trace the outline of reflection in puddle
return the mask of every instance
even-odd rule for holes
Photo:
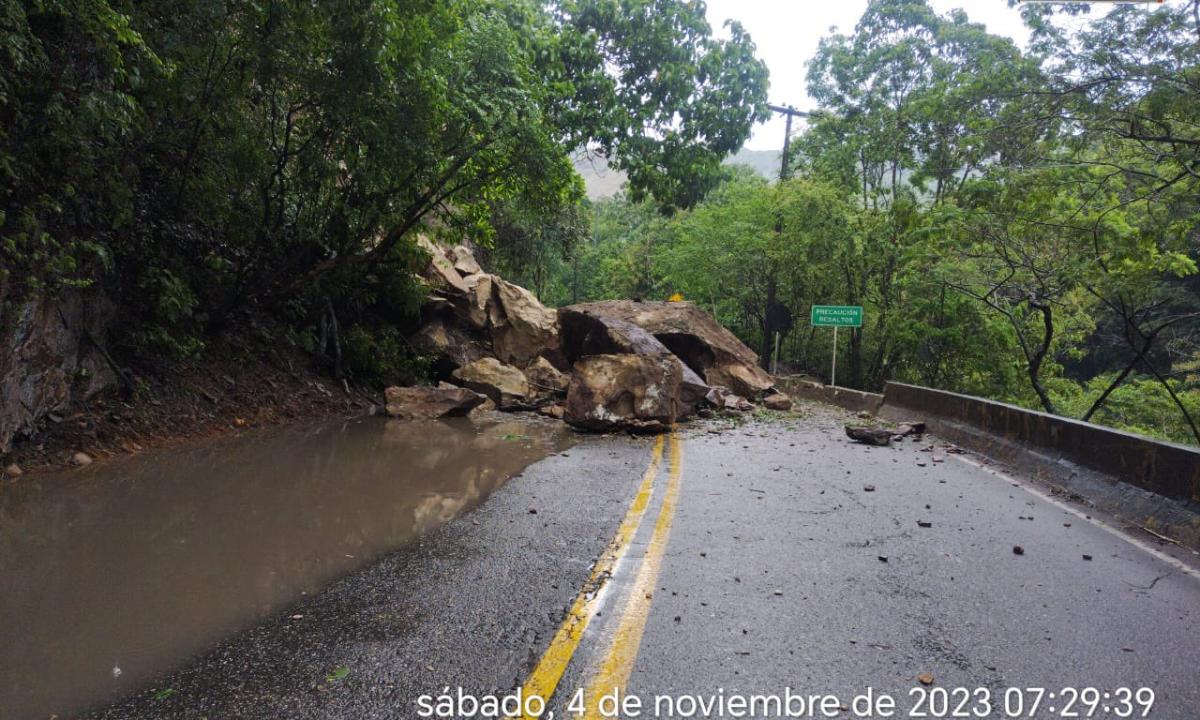
[[[465,419],[424,424],[368,418],[312,428],[263,431],[116,461],[77,471],[24,478],[0,489],[0,718],[16,720],[62,714],[127,693],[225,636],[474,507],[524,466],[570,443],[561,424],[519,420],[475,424]]]

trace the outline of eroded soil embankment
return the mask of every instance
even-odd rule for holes
[[[338,383],[312,367],[312,359],[299,353],[229,344],[211,348],[202,358],[138,372],[131,393],[118,387],[45,417],[31,436],[14,439],[12,451],[0,458],[0,480],[12,482],[14,464],[23,473],[54,468],[131,453],[180,441],[302,420],[368,414],[380,400],[364,389]]]

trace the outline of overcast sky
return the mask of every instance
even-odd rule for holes
[[[709,22],[719,31],[726,19],[736,19],[747,29],[757,46],[759,57],[767,63],[770,71],[770,100],[773,104],[792,105],[801,110],[811,109],[812,103],[806,93],[805,62],[815,54],[820,39],[828,34],[831,25],[846,33],[851,32],[868,4],[866,0],[706,0]],[[1012,37],[1023,46],[1028,39],[1017,8],[1009,8],[1006,0],[930,0],[934,10],[943,14],[956,7],[964,7],[972,21],[983,22],[991,32]],[[783,144],[784,121],[780,118],[758,126],[745,147],[756,150],[779,150]]]

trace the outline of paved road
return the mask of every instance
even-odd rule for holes
[[[841,434],[841,411],[805,405],[799,418],[688,426],[669,439],[595,438],[536,464],[468,516],[231,641],[135,699],[94,713],[98,718],[418,718],[423,694],[432,706],[444,687],[476,697],[554,688],[554,717],[602,717],[592,705],[613,688],[642,701],[639,717],[781,717],[775,697],[800,717],[887,717],[853,702],[867,691],[895,698],[898,718],[923,708],[929,717],[1006,717],[1005,710],[1036,717],[1088,716],[1089,704],[1066,706],[1079,689],[1096,688],[1094,717],[1120,716],[1126,689],[1152,688],[1155,720],[1200,717],[1200,576],[1189,566],[1059,504],[1032,486],[994,473],[969,456],[921,451],[929,440],[880,449],[851,444]],[[728,704],[718,710],[696,709],[689,699],[716,697]],[[752,715],[737,703],[748,695],[762,695]]]

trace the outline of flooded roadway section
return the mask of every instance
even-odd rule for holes
[[[473,423],[465,419],[424,424],[367,418],[307,428],[273,429],[114,461],[75,471],[24,478],[0,491],[0,717],[16,720],[64,715],[124,695],[230,634],[473,508],[525,466],[571,443],[561,423],[508,419]]]

